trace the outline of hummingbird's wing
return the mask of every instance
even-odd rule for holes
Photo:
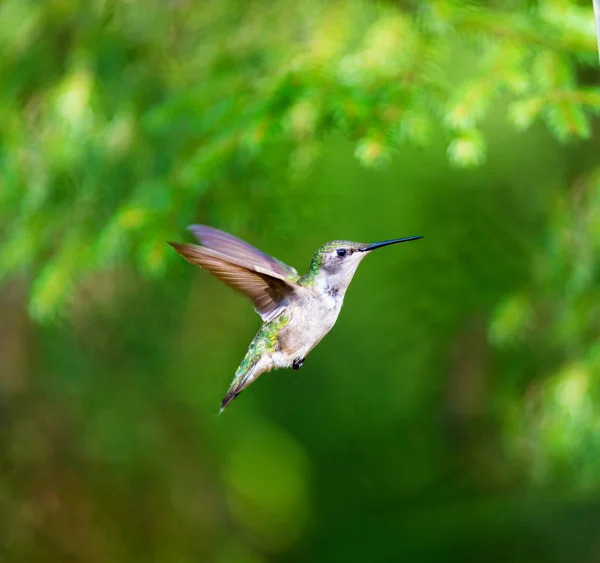
[[[297,281],[300,277],[297,271],[292,267],[270,256],[251,245],[228,233],[212,227],[201,225],[192,225],[189,228],[202,245],[218,252],[239,260],[251,263],[278,274],[293,281]]]
[[[286,278],[277,272],[270,271],[264,268],[198,245],[173,243],[169,242],[171,246],[189,262],[204,268],[234,289],[246,295],[253,300],[256,310],[265,322],[274,318],[302,288]]]

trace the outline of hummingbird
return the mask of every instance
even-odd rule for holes
[[[374,250],[394,244],[416,240],[423,237],[419,236],[388,240],[369,244],[344,240],[337,240],[324,244],[314,254],[307,273],[302,276],[293,268],[232,235],[212,227],[192,224],[189,228],[201,245],[168,242],[190,264],[200,266],[253,301],[255,310],[261,316],[263,323],[250,345],[220,406],[220,413],[247,387],[263,373],[280,368],[300,369],[306,357],[333,327],[339,315],[347,289],[361,261]]]

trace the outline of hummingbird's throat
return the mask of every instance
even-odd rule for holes
[[[325,293],[334,298],[336,298],[340,296],[340,291],[338,287],[332,286],[327,286],[325,290]]]

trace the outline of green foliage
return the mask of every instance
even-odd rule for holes
[[[524,337],[529,327],[531,316],[531,312],[529,300],[521,295],[515,295],[501,302],[492,316],[492,321],[489,328],[491,341],[498,346],[506,346],[516,342],[520,342]]]
[[[52,317],[65,302],[72,287],[91,273],[133,260],[141,274],[164,275],[168,253],[162,241],[194,218],[198,199],[252,173],[273,144],[289,147],[291,179],[308,171],[320,157],[322,140],[329,131],[339,131],[355,142],[355,156],[365,167],[382,167],[406,144],[427,145],[435,135],[446,139],[450,161],[459,166],[476,166],[485,160],[486,142],[482,127],[489,115],[504,111],[504,99],[511,99],[507,116],[521,130],[540,117],[560,140],[590,137],[589,113],[600,111],[600,90],[581,84],[581,71],[594,62],[596,46],[591,7],[567,1],[542,1],[531,11],[518,7],[501,10],[448,1],[424,2],[414,12],[383,4],[375,6],[365,2],[324,3],[308,0],[290,6],[285,2],[243,4],[232,0],[211,2],[198,11],[186,3],[136,2],[52,2],[44,4],[5,0],[0,13],[0,45],[2,49],[2,142],[6,149],[0,164],[3,186],[0,198],[5,215],[0,274],[5,277],[26,270],[33,279],[30,313],[39,320]],[[469,62],[459,70],[455,62],[467,54]]]
[[[600,413],[597,406],[597,390],[592,380],[600,365],[596,356],[595,361],[590,358],[585,363],[568,365],[551,377],[527,399],[521,411],[513,413],[510,436],[511,453],[536,485],[544,487],[551,485],[586,490],[597,487],[598,481],[597,467],[600,460],[600,442],[597,435],[600,425]]]
[[[596,562],[597,508],[590,499],[600,488],[599,459],[600,185],[597,130],[600,95],[596,39],[590,1],[474,2],[439,0],[422,2],[175,0],[3,0],[0,4],[0,318],[0,559],[15,562],[92,561],[131,562],[416,561],[490,560],[532,563]],[[180,240],[192,221],[223,227],[306,272],[312,251],[338,237],[368,241],[423,234],[424,240],[364,260],[337,326],[311,354],[300,373],[280,371],[262,377],[218,418],[218,405],[259,323],[247,301],[171,253],[167,240]]]
[[[490,335],[494,342],[514,356],[521,354],[526,348],[535,360],[518,378],[522,381],[531,381],[530,396],[514,414],[507,439],[512,453],[540,484],[571,482],[586,487],[597,484],[597,466],[600,454],[600,444],[596,438],[600,417],[596,404],[598,387],[595,375],[600,373],[600,356],[597,342],[600,295],[598,256],[600,252],[600,227],[598,211],[600,188],[600,176],[595,172],[578,182],[571,192],[560,198],[551,219],[548,236],[533,266],[528,290],[510,298],[498,310],[492,323]],[[541,380],[533,375],[537,373],[543,376]]]

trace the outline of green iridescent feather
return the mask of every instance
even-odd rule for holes
[[[280,331],[288,324],[290,319],[288,315],[283,314],[266,323],[264,323],[252,341],[246,354],[236,372],[230,388],[234,388],[255,365],[263,354],[274,352],[276,347]]]
[[[341,240],[337,240],[328,243],[319,248],[313,257],[308,272],[297,281],[298,284],[305,287],[311,287],[315,282],[317,276],[320,271],[323,264],[323,258],[324,254],[338,248],[346,246],[353,243],[349,241]]]

